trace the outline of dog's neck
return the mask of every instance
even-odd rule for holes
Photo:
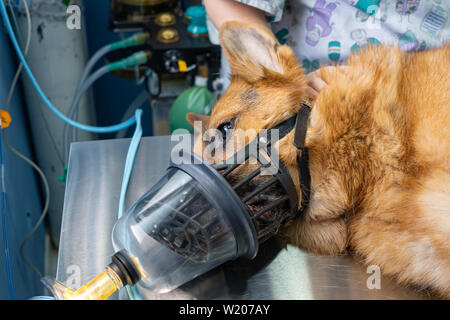
[[[324,142],[320,137],[316,125],[318,115],[313,107],[311,113],[310,119],[306,133],[305,146],[308,150],[309,158],[308,165],[311,178],[310,185],[310,197],[308,205],[308,212],[311,217],[323,216],[328,218],[342,216],[347,212],[357,207],[362,198],[363,182],[367,183],[368,171],[370,167],[366,162],[362,163],[359,159],[365,157],[368,151],[368,145],[358,136],[343,141],[339,146],[339,150],[335,149],[330,149],[330,145]],[[288,168],[291,172],[291,176],[298,181],[297,188],[297,192],[300,200],[302,197],[302,192],[300,187],[299,178],[298,156],[303,152],[294,145],[294,129],[287,138],[287,145],[283,147],[280,143],[280,148],[284,148],[288,149],[288,153],[284,153],[283,160],[289,163]]]

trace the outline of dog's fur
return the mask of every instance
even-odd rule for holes
[[[445,298],[450,298],[450,86],[449,81],[450,45],[442,48],[414,54],[405,53],[396,48],[373,47],[349,58],[349,68],[323,69],[322,78],[330,85],[320,93],[314,104],[307,131],[306,145],[309,150],[309,163],[311,178],[311,201],[306,214],[285,228],[284,233],[290,242],[316,254],[335,255],[350,251],[363,258],[365,263],[379,266],[383,274],[393,277],[400,283],[422,289],[430,289]],[[301,102],[305,97],[306,85],[303,73],[290,47],[280,45],[266,30],[236,22],[227,22],[221,30],[221,43],[232,69],[231,84],[214,109],[203,129],[216,128],[225,120],[235,118],[235,128],[260,130],[270,128],[298,112]],[[286,164],[301,197],[298,181],[297,150],[293,145],[293,132],[279,142],[280,159]],[[189,113],[190,122],[207,119]]]

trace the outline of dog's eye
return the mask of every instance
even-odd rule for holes
[[[226,139],[228,135],[230,135],[232,131],[234,128],[234,119],[229,120],[225,121],[219,125],[217,129],[220,131],[224,140]]]

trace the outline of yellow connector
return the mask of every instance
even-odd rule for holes
[[[140,275],[137,268],[131,258],[124,249],[115,253],[112,257],[112,261],[104,270],[104,271],[86,284],[75,290],[70,289],[64,284],[50,277],[45,277],[41,279],[43,283],[52,293],[57,300],[105,300],[115,292],[127,285],[135,285],[140,279]]]
[[[178,60],[178,65],[180,73],[181,72],[186,72],[187,70],[187,65],[186,61],[182,60]]]
[[[105,300],[115,292],[123,287],[123,283],[117,274],[110,267],[106,267],[105,271],[101,273],[86,284],[74,291],[67,287],[62,283],[47,277],[43,279],[44,284],[45,284],[58,300]]]

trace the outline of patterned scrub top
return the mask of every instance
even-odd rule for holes
[[[307,72],[314,71],[322,65],[343,64],[351,52],[357,52],[371,44],[378,44],[397,45],[405,51],[418,51],[441,46],[450,40],[450,0],[235,0],[263,10],[267,16],[273,31],[280,43],[288,45],[292,47],[297,57]]]

